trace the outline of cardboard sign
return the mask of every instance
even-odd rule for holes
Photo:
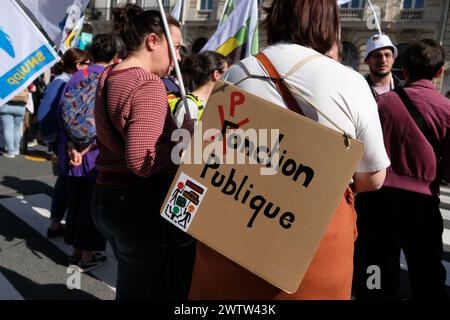
[[[343,134],[326,127],[314,121],[277,106],[227,83],[218,81],[202,118],[202,128],[197,128],[161,211],[162,216],[200,241],[272,284],[289,293],[297,290],[363,153],[363,144],[351,138],[351,147],[347,148]],[[199,150],[203,150],[203,157],[209,156],[210,163],[192,164],[193,152],[196,157]],[[249,137],[233,135],[234,131],[250,130],[257,131],[258,142]],[[234,164],[227,160],[231,155],[246,159],[248,164]],[[204,133],[201,140],[195,138],[201,129]],[[270,167],[277,169],[275,174],[265,171]],[[218,159],[221,150],[225,153],[220,164]],[[211,149],[213,143],[224,147]],[[216,132],[212,137],[209,131]]]

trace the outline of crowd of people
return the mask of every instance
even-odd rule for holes
[[[233,65],[221,54],[209,51],[180,58],[180,48],[183,41],[180,23],[168,15],[169,30],[165,30],[161,13],[130,4],[113,9],[113,33],[96,35],[87,51],[73,48],[66,51],[61,61],[60,72],[46,89],[37,112],[41,138],[57,156],[59,172],[54,189],[48,237],[64,236],[64,241],[74,247],[68,262],[87,272],[108,262],[103,252],[109,242],[118,263],[116,290],[117,299],[348,299],[353,295],[357,299],[399,299],[400,251],[405,252],[413,297],[419,299],[447,299],[442,241],[443,221],[439,209],[439,189],[441,182],[450,181],[450,99],[439,93],[432,81],[442,75],[446,52],[435,40],[424,39],[413,44],[404,52],[402,82],[391,71],[399,52],[387,35],[377,34],[368,39],[365,61],[371,71],[365,78],[354,70],[341,64],[342,52],[338,6],[335,0],[274,0],[265,11],[268,46],[258,54]],[[297,291],[289,294],[271,285],[182,231],[160,217],[159,211],[177,170],[171,159],[173,130],[199,121],[215,83],[219,78],[228,81],[281,107],[290,109],[333,129],[336,123],[353,137],[365,143],[364,154]],[[0,117],[6,142],[4,155],[11,158],[18,154],[25,108],[29,94],[25,91],[0,109]],[[177,81],[170,75],[175,67],[166,40],[170,32],[188,93],[186,101],[180,97]],[[375,289],[367,287],[368,268],[374,265],[381,269],[381,287]],[[95,117],[95,138],[81,141],[72,129],[87,133]],[[93,116],[74,120],[68,114],[71,108]],[[273,70],[288,77],[278,82],[274,81]],[[300,70],[290,72],[300,61],[306,61]],[[305,96],[315,107],[305,102]]]

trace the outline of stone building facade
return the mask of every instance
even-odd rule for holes
[[[398,47],[400,52],[409,44],[424,38],[432,38],[442,43],[448,52],[446,64],[446,69],[450,69],[450,4],[450,0],[371,0],[373,7],[379,19],[382,32],[388,34],[392,40]],[[374,15],[367,0],[352,0],[348,4],[341,6],[341,20],[342,26],[341,37],[344,49],[344,63],[364,74],[369,70],[364,63],[367,37],[377,32]],[[185,6],[182,17],[184,42],[187,52],[198,51],[215,31],[223,10],[226,0],[185,0]],[[88,10],[88,14],[95,32],[108,30],[110,26],[110,9],[123,0],[92,0]],[[450,70],[435,84],[444,92],[450,90]],[[146,8],[157,8],[157,0],[133,0],[127,2],[134,2]],[[163,0],[163,4],[168,12],[172,10],[177,0]],[[266,44],[264,30],[260,30],[260,43],[263,48]],[[271,0],[259,0],[265,5],[270,4]],[[398,62],[395,66],[399,74],[399,67]],[[260,19],[265,18],[262,13]]]

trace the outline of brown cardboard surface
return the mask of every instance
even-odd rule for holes
[[[162,209],[162,216],[215,250],[272,284],[289,293],[296,291],[308,267],[363,153],[363,144],[357,140],[351,139],[351,148],[347,150],[343,134],[321,125],[314,121],[277,106],[224,82],[218,82],[202,118],[203,132],[211,128],[222,129],[224,119],[236,124],[243,121],[242,129],[278,129],[283,136],[279,144],[281,167],[276,175],[261,175],[262,164],[222,164],[218,166],[203,164],[182,164],[173,183]],[[187,154],[196,148],[195,141],[189,147]],[[210,145],[211,141],[203,141],[203,147]],[[255,207],[263,208],[255,214]],[[272,142],[267,146],[272,149]]]

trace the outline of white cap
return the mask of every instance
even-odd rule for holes
[[[397,49],[393,44],[388,36],[386,35],[375,34],[370,37],[367,42],[367,45],[366,54],[364,59],[365,61],[371,52],[381,48],[389,47],[393,49],[394,53],[394,58],[396,58],[398,54],[398,50]]]

